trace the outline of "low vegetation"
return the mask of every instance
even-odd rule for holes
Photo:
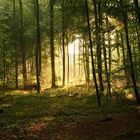
[[[124,137],[127,139],[128,136],[134,138],[140,136],[140,124],[139,117],[138,108],[135,103],[135,98],[127,98],[125,93],[117,92],[113,93],[112,99],[109,99],[105,96],[102,97],[102,107],[99,108],[96,102],[96,96],[93,94],[88,94],[93,92],[93,89],[88,90],[82,87],[68,87],[70,88],[65,88],[49,89],[43,92],[39,95],[25,91],[10,91],[6,93],[5,97],[1,98],[1,104],[0,108],[4,111],[0,113],[0,135],[1,139],[35,139],[64,140],[88,140],[95,139],[100,140],[104,139],[108,140],[117,138],[120,139]]]

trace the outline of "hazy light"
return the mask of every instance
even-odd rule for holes
[[[80,41],[81,40],[77,39],[75,40],[71,43],[68,45],[68,50],[70,55],[74,55],[75,52],[76,57],[79,53],[79,49]]]
[[[131,100],[135,97],[133,95],[129,93],[130,94],[126,94],[126,98],[130,100]]]

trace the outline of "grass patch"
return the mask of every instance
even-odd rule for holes
[[[0,137],[3,138],[3,137],[8,139],[9,137],[15,139],[44,139],[55,140],[59,139],[72,140],[88,140],[96,138],[96,139],[101,140],[103,138],[106,140],[114,139],[120,137],[124,137],[120,134],[124,133],[128,133],[130,131],[134,131],[135,129],[140,130],[140,126],[139,117],[137,117],[135,108],[136,106],[134,100],[127,99],[124,93],[120,92],[114,92],[111,99],[109,99],[105,96],[102,96],[102,106],[99,108],[97,104],[97,100],[93,89],[88,90],[84,90],[84,88],[78,87],[72,87],[70,88],[64,88],[50,89],[43,92],[39,95],[35,93],[31,93],[22,91],[12,91],[7,92],[5,96],[1,98],[0,107],[3,111],[3,113],[0,113]]]
[[[85,91],[81,96],[82,91],[78,88],[74,88],[70,89],[61,89],[49,90],[45,92],[40,95],[32,94],[22,94],[22,92],[18,92],[14,93],[11,92],[6,95],[2,100],[1,104],[1,108],[3,108],[4,112],[5,113],[0,114],[0,123],[2,123],[5,128],[8,127],[13,127],[24,124],[33,122],[41,119],[48,121],[49,119],[43,119],[44,118],[52,118],[54,119],[50,119],[52,122],[52,120],[57,122],[67,120],[71,121],[77,119],[81,118],[94,119],[96,120],[101,118],[105,116],[112,116],[115,114],[122,114],[130,112],[133,112],[133,108],[134,102],[126,100],[124,97],[117,95],[119,94],[115,95],[114,94],[115,98],[110,100],[105,97],[102,97],[102,107],[98,108],[96,101],[96,97],[93,95],[88,96],[90,95],[85,94]],[[80,96],[76,95],[80,91]],[[71,94],[71,96],[68,95]]]

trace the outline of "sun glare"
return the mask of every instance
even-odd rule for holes
[[[75,40],[71,43],[70,42],[68,46],[69,50],[68,48],[69,54],[70,55],[74,55],[75,52],[76,57],[79,53],[80,40],[78,39],[77,39]]]

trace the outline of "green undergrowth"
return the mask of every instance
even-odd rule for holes
[[[1,97],[0,102],[0,107],[4,112],[0,114],[0,129],[7,128],[13,128],[27,124],[28,124],[40,121],[51,123],[60,123],[64,121],[73,121],[81,119],[95,120],[99,120],[105,117],[113,117],[119,115],[130,113],[134,112],[135,101],[131,100],[127,100],[124,95],[125,94],[119,93],[114,93],[112,99],[108,99],[106,96],[102,96],[102,106],[98,108],[96,97],[93,93],[95,92],[91,89],[87,90],[83,88],[75,87],[71,87],[73,88],[67,88],[50,89],[43,92],[39,95],[35,93],[26,93],[22,91],[10,91],[3,97]]]

